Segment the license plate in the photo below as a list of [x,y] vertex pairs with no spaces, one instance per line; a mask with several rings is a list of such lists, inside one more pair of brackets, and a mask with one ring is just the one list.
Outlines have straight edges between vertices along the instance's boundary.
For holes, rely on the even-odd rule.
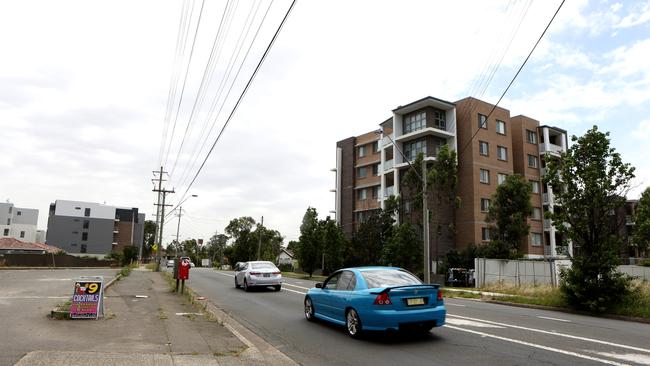
[[425,304],[424,298],[410,298],[406,300],[408,306],[423,305]]
[[270,277],[270,274],[264,274],[264,277]]

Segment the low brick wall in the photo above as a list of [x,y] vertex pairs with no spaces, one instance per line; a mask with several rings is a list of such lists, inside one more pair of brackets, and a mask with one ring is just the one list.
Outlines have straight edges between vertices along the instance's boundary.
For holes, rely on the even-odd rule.
[[65,254],[0,254],[0,266],[40,267],[117,267],[120,265],[116,261],[110,260],[100,260],[96,258],[82,258]]

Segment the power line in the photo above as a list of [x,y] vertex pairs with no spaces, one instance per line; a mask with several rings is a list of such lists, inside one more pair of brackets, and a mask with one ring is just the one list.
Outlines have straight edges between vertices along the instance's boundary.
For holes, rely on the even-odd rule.
[[204,7],[205,0],[202,0],[201,6],[193,38],[192,46],[191,47],[186,70],[183,83],[181,88],[181,92],[175,116],[171,134],[170,139],[170,144],[165,159],[165,165],[166,165],[169,155],[173,141],[176,126],[181,105],[190,68],[194,49],[196,41]]
[[249,88],[267,56],[292,10],[297,0],[293,0],[290,6],[268,45],[257,65],[249,79],[237,101],[219,133],[198,170],[191,181],[183,194],[184,197],[196,180],[202,170],[220,138],[228,125]]
[[[540,42],[554,20],[556,16],[559,12],[566,0],[562,0],[556,11],[551,19],[529,53],[508,85],[501,95],[496,104],[494,104],[491,110],[485,119],[484,123],[486,123],[491,115],[514,82],[525,65]],[[474,137],[476,136],[483,126],[483,124],[481,124],[474,133],[470,139],[460,151],[459,150],[458,156],[462,155],[463,153],[472,142]]]

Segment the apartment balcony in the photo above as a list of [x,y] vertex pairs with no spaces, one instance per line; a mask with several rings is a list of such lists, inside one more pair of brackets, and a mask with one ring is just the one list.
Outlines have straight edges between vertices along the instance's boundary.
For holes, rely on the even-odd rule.
[[549,245],[544,245],[544,255],[547,256],[551,256],[552,252],[551,254],[551,246]]
[[377,199],[370,198],[362,200],[357,200],[355,203],[355,212],[359,211],[363,211],[376,209],[380,208],[379,200]]
[[390,170],[394,168],[394,159],[391,159],[384,162],[384,171],[386,171]]
[[550,231],[551,227],[552,227],[550,219],[544,219],[543,222],[544,230],[546,231]]
[[417,139],[422,137],[429,136],[435,136],[440,137],[446,139],[452,138],[456,135],[451,132],[442,129],[430,127],[426,127],[421,129],[405,134],[399,136],[394,140],[397,141],[404,142]]
[[391,139],[394,139],[394,135],[392,132],[389,136],[391,137],[389,138],[388,136],[384,136],[381,141],[381,147],[385,147],[392,146],[392,142]]
[[563,152],[563,150],[561,146],[550,143],[540,143],[539,145],[539,149],[540,155],[542,155],[546,153],[549,153],[554,155],[558,155]]
[[387,198],[393,195],[395,195],[395,191],[394,187],[390,187],[384,190],[384,198]]

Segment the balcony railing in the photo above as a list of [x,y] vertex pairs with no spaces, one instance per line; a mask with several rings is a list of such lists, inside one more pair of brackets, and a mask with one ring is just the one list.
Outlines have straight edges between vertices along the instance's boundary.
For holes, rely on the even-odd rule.
[[394,191],[394,186],[389,186],[391,187],[387,187],[384,191],[384,197],[388,197],[395,194]]
[[384,162],[384,171],[386,171],[392,169],[393,169],[394,165],[394,159],[391,159]]
[[563,152],[563,150],[561,146],[549,143],[547,144],[543,143],[539,145],[539,150],[541,154],[547,153],[545,152],[559,154]]
[[394,139],[394,135],[392,132],[390,135],[390,139],[388,136],[384,136],[381,141],[381,146],[387,146],[391,144],[392,144],[391,139]]
[[550,230],[551,226],[551,220],[549,219],[544,219],[543,222],[544,230]]

